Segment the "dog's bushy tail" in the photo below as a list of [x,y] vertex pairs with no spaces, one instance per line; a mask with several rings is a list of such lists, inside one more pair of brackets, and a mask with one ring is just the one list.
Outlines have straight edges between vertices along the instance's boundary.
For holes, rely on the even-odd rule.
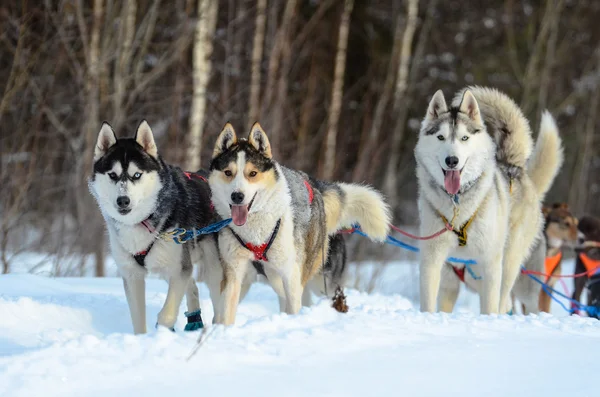
[[527,165],[527,171],[541,200],[543,198],[551,186],[564,161],[564,156],[561,138],[560,139],[558,128],[554,119],[550,113],[546,110],[542,114],[539,134],[535,146],[533,153]]
[[368,186],[355,184],[337,183],[336,185],[338,189],[331,189],[323,192],[323,196],[325,211],[327,218],[327,233],[332,234],[342,229],[351,227],[355,224],[359,224],[363,232],[373,241],[384,242],[389,232],[389,226],[391,219],[391,212],[389,206],[378,191]]

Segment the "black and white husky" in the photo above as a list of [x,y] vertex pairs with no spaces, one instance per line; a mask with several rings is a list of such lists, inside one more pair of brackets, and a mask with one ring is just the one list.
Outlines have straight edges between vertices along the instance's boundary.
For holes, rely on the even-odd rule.
[[[232,126],[226,125],[217,140],[213,154],[209,181],[216,210],[222,218],[233,218],[230,226],[219,233],[218,243],[224,269],[223,280],[209,282],[217,323],[233,324],[238,303],[258,272],[264,274],[279,296],[281,310],[293,315],[300,310],[304,287],[319,271],[329,250],[329,236],[341,229],[359,223],[366,234],[375,241],[384,241],[389,229],[390,211],[382,196],[373,188],[352,184],[323,182],[312,178],[305,174],[282,166],[272,158],[270,144],[265,132],[258,123],[253,126],[247,139],[238,138]],[[332,252],[332,260],[336,261],[337,254]],[[335,275],[328,275],[334,281]]]
[[104,123],[100,131],[94,153],[93,174],[89,181],[90,190],[98,203],[108,229],[111,252],[122,276],[135,334],[146,333],[145,277],[148,272],[155,272],[168,281],[168,291],[165,303],[158,315],[157,324],[173,329],[183,297],[187,298],[188,329],[202,326],[197,285],[192,279],[193,262],[207,253],[217,260],[215,238],[211,236],[179,245],[171,239],[163,239],[164,233],[176,228],[199,229],[216,221],[216,215],[211,206],[210,187],[201,173],[187,173],[176,167],[166,164],[159,156],[150,126],[144,120],[139,126],[134,138],[118,139],[109,124]]

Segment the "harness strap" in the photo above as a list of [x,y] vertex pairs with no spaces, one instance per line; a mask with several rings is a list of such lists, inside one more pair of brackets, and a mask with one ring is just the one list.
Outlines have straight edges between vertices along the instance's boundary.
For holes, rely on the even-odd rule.
[[465,272],[466,266],[462,268],[459,268],[453,265],[451,265],[452,268],[454,272],[461,282],[465,283]]
[[579,256],[586,269],[588,273],[588,277],[591,277],[594,273],[596,271],[600,270],[600,260],[590,258],[586,253],[582,252],[579,255]]
[[308,181],[304,179],[304,183],[306,188],[308,192],[309,198],[309,204],[312,204],[314,197],[314,193],[312,187]]
[[[466,246],[467,242],[467,231],[475,217],[477,213],[477,211],[475,211],[470,219],[458,230],[454,228],[451,230],[458,236],[459,246],[462,246],[460,247]],[[442,214],[438,212],[439,215],[444,223],[445,224],[449,224],[448,220]]]
[[206,178],[198,174],[191,172],[183,171],[184,175],[190,180],[191,180],[193,175],[195,177],[199,179],[200,179],[205,182],[208,182]]
[[281,219],[279,219],[276,224],[272,233],[269,239],[266,243],[259,245],[255,245],[249,242],[244,242],[240,236],[231,228],[230,229],[232,233],[239,243],[245,248],[253,253],[255,261],[268,261],[267,253],[274,241],[278,233],[281,223]]
[[558,253],[554,255],[549,257],[547,256],[544,263],[545,265],[545,271],[548,276],[546,281],[547,283],[550,278],[550,277],[555,271],[560,263],[562,259],[562,251],[559,251]]
[[139,252],[133,255],[133,256],[135,260],[140,266],[145,267],[145,259],[148,254],[153,246],[154,245],[154,241],[152,241],[152,242],[147,249]]

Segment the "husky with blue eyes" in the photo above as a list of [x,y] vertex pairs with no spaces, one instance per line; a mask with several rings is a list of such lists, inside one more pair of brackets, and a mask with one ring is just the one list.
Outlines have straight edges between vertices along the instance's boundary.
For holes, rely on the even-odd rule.
[[529,123],[516,103],[506,95],[494,89],[479,87],[468,87],[457,94],[448,107],[442,91],[436,92],[430,102],[422,124],[415,152],[419,190],[419,208],[422,235],[432,235],[450,224],[452,231],[423,242],[420,267],[421,311],[434,312],[438,306],[441,311],[452,311],[458,290],[456,277],[463,277],[468,284],[476,280],[466,280],[473,275],[464,273],[463,264],[455,268],[456,275],[446,271],[445,260],[451,256],[476,260],[478,264],[472,267],[482,279],[477,281],[482,314],[507,313],[511,306],[511,293],[521,267],[525,263],[541,233],[543,223],[541,204],[562,164],[563,158],[562,146],[555,121],[548,111],[542,114],[539,134],[535,147]]
[[99,206],[108,230],[111,252],[123,278],[125,293],[130,310],[134,333],[146,333],[145,276],[149,273],[156,273],[168,281],[168,291],[165,303],[158,315],[157,325],[173,329],[183,297],[187,298],[187,331],[203,327],[197,287],[192,277],[193,263],[200,262],[206,265],[199,268],[201,275],[217,273],[220,279],[222,271],[217,250],[215,235],[210,235],[179,245],[171,239],[163,239],[164,233],[176,228],[199,229],[216,222],[218,217],[211,204],[211,196],[206,174],[202,171],[190,173],[168,164],[159,156],[151,128],[145,120],[139,126],[134,138],[118,139],[109,124],[104,123],[98,137],[94,153],[93,173],[89,181],[89,187]]

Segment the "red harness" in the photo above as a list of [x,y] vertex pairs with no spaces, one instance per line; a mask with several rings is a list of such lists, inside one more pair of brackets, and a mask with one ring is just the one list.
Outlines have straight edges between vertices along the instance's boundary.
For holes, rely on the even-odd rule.
[[[234,236],[242,246],[253,253],[255,261],[268,261],[267,253],[269,249],[273,243],[278,233],[281,223],[281,219],[279,219],[276,224],[272,233],[268,241],[265,243],[259,245],[255,245],[249,242],[244,242],[242,238],[232,229],[230,228],[231,231]],[[304,183],[308,193],[308,198],[309,204],[312,204],[314,197],[314,192],[312,187],[309,182],[305,180]]]
[[244,242],[238,234],[234,230],[230,228],[230,229],[234,236],[242,246],[253,253],[255,261],[268,261],[267,253],[274,241],[278,233],[281,223],[281,219],[279,219],[276,224],[272,233],[269,239],[266,243],[259,245],[255,245],[249,242]]
[[193,175],[195,177],[202,180],[203,181],[208,183],[207,179],[204,177],[200,175],[195,173],[183,171],[184,175],[190,180],[191,180]]
[[312,204],[314,197],[314,193],[312,187],[308,181],[304,180],[304,183],[307,190],[309,196],[308,198],[309,204]]
[[454,272],[461,282],[465,283],[465,271],[466,267],[460,268],[455,267],[457,266],[451,265]]

